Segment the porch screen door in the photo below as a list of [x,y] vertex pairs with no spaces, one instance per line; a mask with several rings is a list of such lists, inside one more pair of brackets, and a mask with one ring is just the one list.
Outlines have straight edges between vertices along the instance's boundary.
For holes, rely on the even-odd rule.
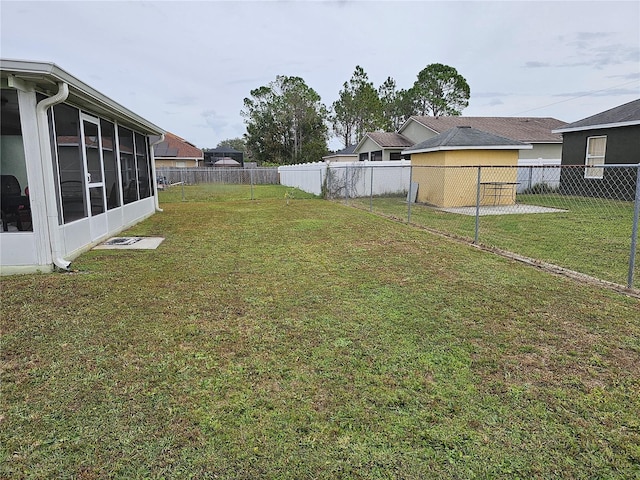
[[89,207],[89,214],[91,226],[91,234],[93,240],[107,233],[106,208],[106,197],[104,181],[104,165],[102,153],[101,136],[99,119],[90,116],[85,114],[81,114],[82,126],[83,158],[84,157],[86,176],[86,191],[85,193]]

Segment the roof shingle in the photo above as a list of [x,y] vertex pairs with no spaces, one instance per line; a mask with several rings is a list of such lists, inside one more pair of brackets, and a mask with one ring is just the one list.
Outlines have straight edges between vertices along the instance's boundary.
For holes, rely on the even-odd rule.
[[409,148],[405,152],[411,152],[428,151],[444,149],[488,148],[495,148],[530,149],[531,145],[466,126],[459,126],[446,131]]
[[384,148],[395,147],[407,147],[413,145],[412,141],[406,137],[398,133],[392,132],[370,132],[366,135],[377,144]]
[[569,131],[575,129],[588,129],[606,125],[610,126],[621,123],[634,122],[640,122],[640,99],[633,101],[591,116],[581,120],[566,125],[556,130],[563,131]]
[[448,116],[437,117],[429,116],[412,116],[411,119],[439,134],[455,127],[464,126],[469,126],[482,131],[503,137],[529,143],[562,143],[562,136],[551,131],[564,127],[566,122],[548,117],[482,117]]
[[178,136],[166,131],[165,140],[154,147],[154,154],[155,158],[161,158],[165,157],[176,158],[195,158],[202,159],[203,155],[202,150]]

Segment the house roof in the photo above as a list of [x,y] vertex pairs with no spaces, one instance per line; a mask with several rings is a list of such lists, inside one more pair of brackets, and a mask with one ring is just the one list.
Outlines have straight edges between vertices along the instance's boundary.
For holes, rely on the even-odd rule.
[[399,134],[413,121],[439,134],[457,126],[468,126],[489,133],[507,138],[529,143],[562,143],[562,136],[553,132],[554,129],[562,128],[567,123],[556,119],[548,117],[482,117],[448,116],[435,117],[431,116],[412,116],[399,128]]
[[86,108],[107,118],[118,120],[119,124],[150,134],[159,135],[166,132],[164,130],[126,108],[83,82],[51,62],[41,62],[21,60],[0,59],[0,78],[6,78],[10,85],[25,82],[34,85],[37,91],[50,95],[55,95],[58,91],[58,84],[62,82],[67,84],[69,88],[68,102],[82,108]]
[[355,152],[359,151],[361,147],[367,139],[371,139],[375,143],[382,149],[391,148],[406,148],[414,144],[411,140],[399,133],[391,132],[369,132],[362,138],[353,151]]
[[204,152],[208,153],[219,154],[239,153],[243,153],[231,147],[225,146],[222,147],[220,147],[213,149],[204,149]]
[[165,135],[165,140],[154,146],[154,154],[155,158],[177,158],[202,159],[203,155],[202,150],[198,148],[194,145],[180,137],[167,131]]
[[354,155],[356,146],[354,143],[354,145],[350,145],[345,148],[334,153],[333,155],[337,156],[342,155]]
[[325,159],[342,156],[354,157],[358,155],[355,152],[356,145],[350,145],[345,148],[334,153],[329,153],[331,154],[321,157]]
[[482,131],[468,126],[458,126],[413,146],[403,151],[402,153],[421,153],[445,150],[488,149],[512,150],[531,149],[532,145]]
[[616,127],[636,125],[640,124],[640,99],[638,99],[616,107],[575,122],[566,125],[553,131],[557,133],[561,133],[584,130],[589,130],[599,128],[612,128]]

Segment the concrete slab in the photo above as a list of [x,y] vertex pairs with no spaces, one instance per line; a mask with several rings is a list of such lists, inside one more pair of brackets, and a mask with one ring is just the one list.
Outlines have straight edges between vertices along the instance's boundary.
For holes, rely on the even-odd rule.
[[93,248],[95,249],[157,249],[164,239],[163,237],[113,237]]
[[[516,204],[512,205],[492,206],[481,206],[479,209],[479,216],[498,215],[521,214],[554,213],[566,212],[566,210],[552,208],[533,205],[521,204]],[[472,216],[476,216],[476,207],[458,207],[456,208],[443,208],[438,210],[459,214]]]

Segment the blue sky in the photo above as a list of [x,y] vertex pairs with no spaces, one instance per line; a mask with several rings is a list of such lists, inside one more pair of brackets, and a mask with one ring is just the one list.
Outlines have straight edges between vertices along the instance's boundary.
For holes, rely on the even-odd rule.
[[[411,87],[419,71],[432,62],[454,66],[471,86],[471,101],[463,116],[545,116],[571,122],[640,98],[640,2],[523,1],[473,2],[389,1],[293,1],[289,2],[207,1],[16,2],[0,0],[0,54],[3,58],[51,61],[139,115],[201,147],[214,147],[222,139],[240,136],[246,131],[240,111],[250,91],[275,79],[276,75],[301,76],[328,107],[336,100],[343,83],[350,78],[357,64],[363,67],[376,87],[391,75],[400,89]],[[336,139],[329,146],[339,149]]]

